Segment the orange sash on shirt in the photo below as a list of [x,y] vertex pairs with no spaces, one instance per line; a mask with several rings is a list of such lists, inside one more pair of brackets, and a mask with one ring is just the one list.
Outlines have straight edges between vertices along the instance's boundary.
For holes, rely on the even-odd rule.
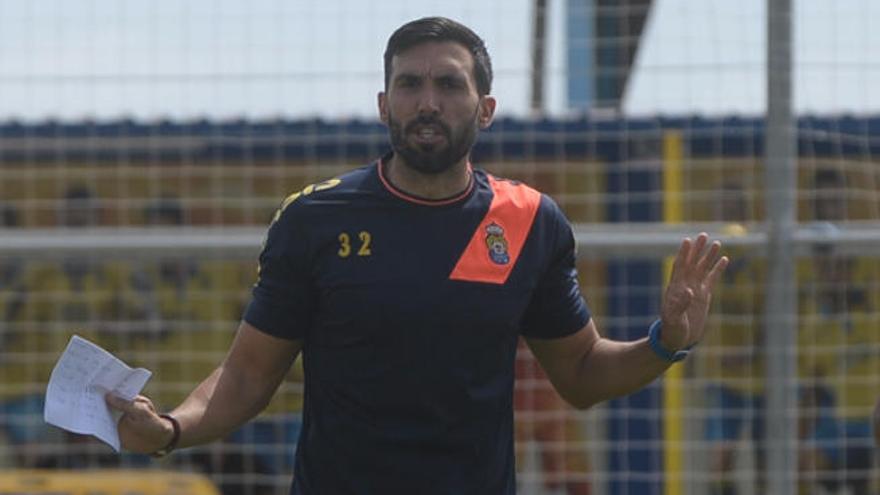
[[505,283],[511,272],[526,241],[541,201],[541,193],[520,183],[498,179],[488,175],[489,182],[494,192],[494,196],[487,213],[479,225],[450,275],[450,279],[455,280],[501,284]]

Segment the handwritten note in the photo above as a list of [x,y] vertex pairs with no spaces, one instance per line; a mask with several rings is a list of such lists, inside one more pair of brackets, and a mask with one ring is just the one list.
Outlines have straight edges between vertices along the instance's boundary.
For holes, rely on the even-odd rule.
[[117,427],[118,416],[111,411],[103,397],[109,392],[129,400],[133,399],[143,388],[151,376],[151,371],[141,368],[133,369],[104,349],[85,339],[74,335],[53,370],[47,387],[44,416],[46,422],[75,433],[92,435],[107,443],[118,452],[121,448]]

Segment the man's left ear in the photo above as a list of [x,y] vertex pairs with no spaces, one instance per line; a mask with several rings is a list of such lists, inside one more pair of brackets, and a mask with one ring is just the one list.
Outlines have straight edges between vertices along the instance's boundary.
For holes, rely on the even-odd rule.
[[481,96],[478,121],[481,129],[485,129],[489,127],[493,120],[497,102],[493,96],[489,95]]
[[387,98],[385,92],[379,92],[377,95],[377,106],[379,114],[380,121],[388,125]]

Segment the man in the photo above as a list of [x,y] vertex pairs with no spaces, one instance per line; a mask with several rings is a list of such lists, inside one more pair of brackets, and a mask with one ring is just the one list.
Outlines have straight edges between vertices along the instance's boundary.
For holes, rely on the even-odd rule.
[[[28,319],[37,324],[32,330],[23,333],[23,348],[32,354],[50,355],[65,346],[71,334],[54,323],[62,320],[83,330],[78,330],[82,335],[107,347],[118,348],[119,336],[116,325],[129,306],[124,298],[127,275],[127,265],[120,261],[108,260],[88,252],[68,253],[63,258],[34,261],[32,280],[29,284]],[[44,425],[44,431],[36,433],[36,439],[45,443],[63,444],[63,449],[50,451],[37,450],[38,456],[27,460],[29,467],[77,469],[91,467],[115,467],[121,464],[121,457],[93,449],[99,443],[96,439],[61,430],[56,431]],[[101,225],[103,205],[93,188],[84,184],[70,184],[58,199],[55,218],[59,229],[70,231],[93,228]],[[32,360],[29,364],[34,377],[32,383],[38,383],[50,375],[52,364],[49,360]],[[44,406],[43,394],[31,388],[31,409],[41,410]]]
[[[3,386],[0,390],[0,443],[7,445],[10,453],[0,452],[0,457],[12,458],[15,465],[22,466],[30,464],[36,456],[33,447],[39,443],[40,429],[27,418],[41,408],[40,400],[31,391],[33,382],[37,380],[35,367],[31,361],[20,357],[34,351],[32,335],[27,326],[33,308],[29,291],[33,282],[32,265],[17,256],[1,256],[0,261],[0,375],[3,379]],[[0,201],[0,231],[22,227],[18,209],[11,203]]]
[[[880,357],[874,350],[879,342],[876,321],[878,292],[876,288],[880,267],[871,257],[857,257],[836,251],[831,243],[820,243],[814,247],[812,256],[802,260],[798,273],[800,319],[799,344],[800,377],[802,381],[801,400],[802,441],[799,461],[804,481],[812,490],[823,489],[832,493],[845,487],[853,495],[871,494],[871,471],[873,466],[871,422],[874,395],[878,385],[877,371],[880,367]],[[848,220],[846,176],[839,170],[824,166],[813,174],[813,219],[820,225]]]
[[379,116],[389,129],[393,151],[374,164],[303,190],[285,200],[270,229],[260,259],[260,276],[232,347],[221,365],[170,415],[159,416],[145,396],[129,402],[108,396],[109,404],[125,412],[118,425],[124,447],[140,452],[165,452],[218,439],[256,415],[267,403],[300,351],[305,372],[305,405],[294,469],[293,494],[402,493],[510,494],[515,492],[512,397],[514,361],[518,335],[522,334],[562,397],[581,408],[636,390],[657,377],[702,337],[713,286],[728,262],[706,235],[683,240],[652,341],[614,342],[601,338],[576,285],[573,232],[556,205],[547,197],[523,185],[499,179],[471,167],[468,156],[479,129],[489,127],[497,104],[491,93],[491,63],[482,40],[466,27],[445,18],[426,18],[404,25],[390,37],[385,56],[385,90],[378,95]]
[[[755,473],[755,485],[747,488],[747,492],[764,493],[764,481],[761,468],[764,464],[764,363],[760,352],[763,347],[762,322],[764,296],[762,281],[766,272],[766,262],[754,250],[733,247],[733,259],[724,272],[721,286],[715,294],[717,317],[716,326],[701,345],[697,370],[706,385],[707,410],[704,431],[710,447],[707,457],[712,474],[709,490],[710,495],[731,495],[742,492],[737,485],[741,473],[737,473],[743,435],[747,434],[753,454],[749,470]],[[715,213],[714,219],[725,223],[724,233],[731,236],[741,236],[747,233],[747,224],[754,219],[742,182],[734,179],[728,179],[719,184],[720,196]]]
[[515,454],[517,462],[517,470],[522,471],[522,466],[528,456],[527,447],[531,443],[536,451],[538,470],[538,476],[531,485],[547,492],[568,495],[590,495],[591,487],[586,478],[589,474],[589,460],[581,425],[573,418],[567,405],[553,388],[545,374],[525,344],[520,339],[515,364],[514,410],[515,428]]

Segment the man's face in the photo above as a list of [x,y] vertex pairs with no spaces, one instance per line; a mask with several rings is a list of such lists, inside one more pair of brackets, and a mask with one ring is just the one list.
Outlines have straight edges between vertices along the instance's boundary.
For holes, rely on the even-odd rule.
[[476,139],[478,129],[488,127],[496,104],[491,96],[478,96],[473,69],[473,57],[464,46],[453,42],[429,42],[415,46],[394,56],[387,91],[379,94],[380,119],[388,125],[393,149],[408,166],[423,173],[439,174],[458,163],[468,154]]

